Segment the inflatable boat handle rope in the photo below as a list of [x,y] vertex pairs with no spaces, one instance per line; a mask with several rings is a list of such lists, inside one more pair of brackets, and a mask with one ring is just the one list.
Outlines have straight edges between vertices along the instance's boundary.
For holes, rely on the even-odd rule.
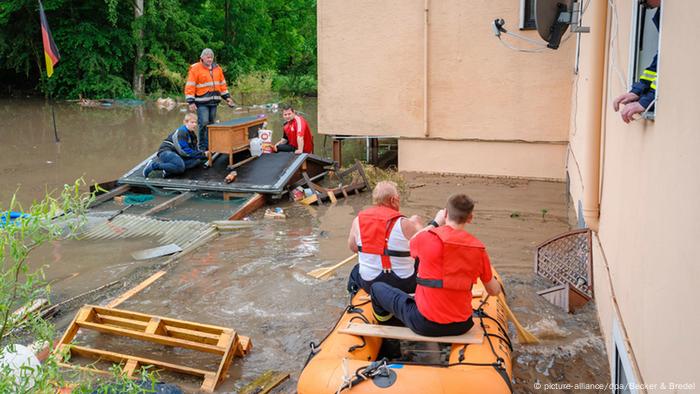
[[365,380],[371,379],[388,369],[387,359],[383,358],[377,361],[372,362],[367,366],[358,368],[355,372],[355,376],[353,379],[348,373],[348,359],[344,357],[342,366],[343,368],[343,382],[335,394],[339,394],[346,389],[351,389],[353,385],[356,385]]
[[[320,347],[323,343],[337,327],[341,320],[343,316],[346,312],[357,313],[363,318],[364,318],[366,323],[370,324],[362,314],[362,309],[358,308],[371,302],[370,299],[364,302],[357,305],[352,305],[352,299],[356,293],[352,293],[350,296],[350,300],[349,304],[341,313],[334,326],[318,344],[312,340],[309,344],[310,348],[311,348],[310,353],[304,365],[305,368],[312,358],[320,351]],[[364,347],[364,344],[359,346],[360,347]],[[364,342],[364,336],[363,339]]]

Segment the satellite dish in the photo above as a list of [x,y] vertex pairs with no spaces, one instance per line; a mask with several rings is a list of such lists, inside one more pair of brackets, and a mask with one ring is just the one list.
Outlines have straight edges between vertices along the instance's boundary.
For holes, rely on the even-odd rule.
[[[547,48],[558,49],[562,37],[570,25],[578,25],[579,14],[580,10],[578,8],[579,2],[575,0],[535,0],[535,21],[538,32],[543,39],[548,42]],[[574,32],[588,32],[590,29],[579,26],[575,26],[572,30]]]
[[[536,27],[541,38],[547,42],[546,47],[553,49],[558,49],[564,34],[571,24],[571,33],[586,33],[590,32],[590,28],[581,26],[580,21],[590,1],[583,7],[582,0],[534,0],[535,16]],[[538,41],[522,36],[510,32],[505,29],[505,20],[501,18],[496,18],[491,24],[494,34],[501,42],[504,45],[510,49],[526,52],[538,52],[544,49],[544,44]],[[530,43],[538,47],[537,49],[515,48],[504,42],[501,38],[502,33]]]

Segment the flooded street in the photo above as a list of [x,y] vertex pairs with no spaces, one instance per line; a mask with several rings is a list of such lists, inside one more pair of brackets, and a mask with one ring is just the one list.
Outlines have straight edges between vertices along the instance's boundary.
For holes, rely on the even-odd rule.
[[[276,205],[286,209],[287,220],[264,220],[262,209],[251,215],[256,225],[227,232],[171,265],[166,275],[118,308],[233,328],[241,335],[250,336],[254,348],[245,358],[234,361],[230,378],[217,389],[221,392],[236,391],[267,370],[290,372],[292,378],[280,386],[278,392],[295,392],[296,381],[309,353],[309,342],[323,339],[348,302],[345,286],[351,265],[345,266],[328,280],[318,281],[305,274],[310,270],[339,262],[351,254],[346,245],[350,223],[360,210],[372,202],[368,192],[319,207],[282,202]],[[608,383],[609,369],[592,302],[571,316],[536,295],[536,291],[552,286],[533,273],[534,248],[539,243],[570,229],[573,220],[564,183],[418,174],[405,174],[411,193],[401,203],[405,215],[420,214],[429,221],[451,193],[464,191],[477,201],[474,222],[466,229],[484,241],[495,267],[504,276],[509,305],[522,324],[543,340],[539,345],[522,346],[514,339],[513,366],[516,393],[536,392],[535,382]],[[88,182],[116,179],[155,150],[166,133],[181,124],[182,112],[158,110],[151,104],[136,108],[93,109],[67,103],[56,104],[60,143],[54,143],[50,109],[41,101],[1,100],[0,114],[10,121],[1,137],[5,153],[0,161],[3,185],[0,198],[3,207],[19,184],[19,200],[26,204],[50,190],[83,175]],[[132,252],[156,245],[151,238],[112,241],[72,240],[45,245],[33,258],[34,266],[45,265],[47,280],[52,281],[54,303],[113,281],[132,283],[137,272],[144,273],[166,259],[138,262],[129,257]],[[316,100],[307,100],[302,107],[316,132]],[[330,142],[324,146],[322,136],[316,138],[316,153],[329,156]],[[63,330],[75,311],[65,311],[58,317],[59,330]],[[280,115],[270,113],[276,141],[279,135]],[[220,106],[218,119],[223,120],[235,117],[232,111]],[[120,291],[110,290],[96,299],[103,304]],[[207,364],[209,360],[193,358],[188,363]],[[346,156],[362,157],[361,149]],[[111,346],[129,346],[126,341]],[[141,348],[145,352],[162,350]]]

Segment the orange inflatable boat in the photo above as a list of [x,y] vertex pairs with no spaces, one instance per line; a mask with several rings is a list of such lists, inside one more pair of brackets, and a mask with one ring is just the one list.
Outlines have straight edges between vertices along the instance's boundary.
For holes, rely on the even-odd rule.
[[[376,325],[369,296],[363,290],[356,294],[331,332],[319,344],[311,343],[311,353],[298,381],[298,393],[303,394],[342,393],[452,393],[456,394],[483,393],[512,393],[511,341],[508,336],[505,310],[499,297],[488,297],[480,281],[474,286],[472,303],[474,326],[468,333],[458,337],[442,337],[438,339],[416,336],[408,328]],[[387,357],[382,346],[383,338],[393,338],[400,341],[402,352],[404,345],[418,346],[427,344],[441,349],[431,351],[441,359],[429,362],[412,360],[406,361],[406,357]]]

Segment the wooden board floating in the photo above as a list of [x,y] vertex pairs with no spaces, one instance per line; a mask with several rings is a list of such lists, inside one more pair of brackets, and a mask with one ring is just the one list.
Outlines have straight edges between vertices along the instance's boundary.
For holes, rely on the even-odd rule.
[[109,308],[113,308],[119,305],[128,299],[152,284],[154,282],[166,273],[166,271],[159,271],[149,277],[133,288],[124,293],[120,296],[110,302],[107,306]]
[[[66,354],[106,360],[125,364],[124,370],[129,377],[134,377],[140,366],[151,365],[158,368],[201,377],[203,381],[200,390],[207,392],[213,392],[218,384],[224,380],[235,355],[241,357],[250,351],[252,344],[249,337],[239,336],[233,329],[122,310],[88,305],[81,308],[57,345],[55,351],[57,355]],[[131,338],[160,345],[176,347],[214,354],[222,358],[216,371],[189,367],[155,359],[71,344],[80,329],[95,331],[111,335]],[[72,365],[65,361],[58,364],[64,367],[84,370],[82,366]]]
[[415,333],[407,327],[400,327],[360,323],[348,323],[347,326],[338,330],[339,333],[360,336],[365,336],[387,338],[421,342],[457,343],[460,344],[482,344],[484,336],[483,330],[479,326],[475,325],[471,330],[464,334],[456,336],[431,337],[419,335]]

